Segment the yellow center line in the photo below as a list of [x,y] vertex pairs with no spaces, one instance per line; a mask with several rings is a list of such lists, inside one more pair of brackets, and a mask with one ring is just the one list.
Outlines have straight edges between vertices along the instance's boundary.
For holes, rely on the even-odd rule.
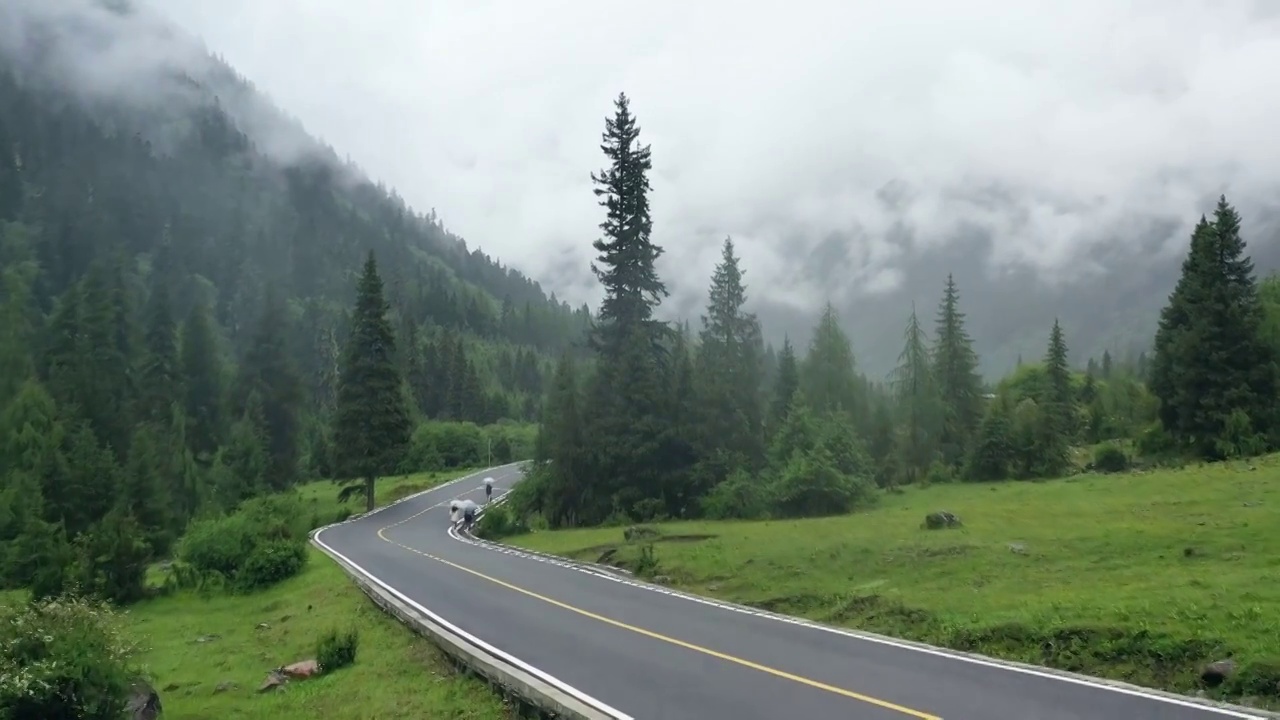
[[426,552],[389,539],[384,532],[408,522],[433,509],[447,505],[449,500],[425,509],[405,519],[377,530],[378,537],[388,543],[516,592],[591,619],[696,652],[794,682],[897,712],[922,720],[943,720],[940,716],[933,715],[784,671],[720,652],[594,613],[534,592]]

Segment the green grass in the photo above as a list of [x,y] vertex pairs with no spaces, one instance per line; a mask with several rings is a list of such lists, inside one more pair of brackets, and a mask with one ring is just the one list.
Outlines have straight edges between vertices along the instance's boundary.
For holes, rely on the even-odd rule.
[[[700,593],[846,626],[1176,690],[1194,690],[1201,664],[1232,652],[1244,668],[1219,694],[1280,698],[1280,455],[1245,462],[1119,475],[1083,475],[1051,482],[937,486],[884,495],[876,509],[841,517],[798,521],[670,523],[655,526],[661,537],[627,544],[621,528],[541,532],[508,539],[512,544],[590,561],[615,548],[615,562],[633,567],[643,543],[652,541],[661,581]],[[928,531],[920,528],[926,513],[946,509],[961,517],[963,528]]]
[[[510,708],[481,681],[458,674],[440,651],[375,606],[326,555],[310,547],[308,563],[299,575],[261,593],[246,596],[182,594],[163,596],[134,605],[125,611],[131,638],[141,646],[140,661],[145,665],[163,702],[164,716],[189,720],[225,720],[271,718],[275,720],[389,720],[393,718],[448,718],[452,720],[486,720],[513,717]],[[282,689],[261,694],[256,691],[272,668],[315,657],[318,640],[328,631],[359,628],[359,647],[355,664],[326,676],[293,682]],[[376,489],[379,506],[472,472],[465,469],[380,479]],[[326,523],[344,506],[336,502],[338,486],[328,481],[306,484],[298,491]],[[0,591],[0,605],[25,602],[26,591]],[[363,497],[344,504],[354,513],[363,511]],[[164,573],[152,567],[149,580],[159,585]]]
[[[127,610],[132,636],[144,648],[140,658],[147,667],[162,698],[166,716],[188,720],[222,720],[269,718],[276,720],[378,720],[396,718],[498,719],[512,716],[501,700],[483,682],[456,674],[440,651],[378,609],[327,556],[312,548],[308,564],[300,575],[262,593],[246,596],[220,596],[204,599],[191,595],[170,596],[144,602]],[[261,694],[256,691],[272,668],[315,657],[317,641],[330,629],[360,628],[359,648],[355,664],[326,676],[293,682],[281,689]]]
[[[375,506],[381,507],[412,494],[435,487],[445,482],[476,472],[483,468],[472,468],[420,473],[408,475],[379,478],[375,486]],[[305,502],[312,506],[317,513],[326,518],[334,516],[341,510],[345,509],[355,514],[364,512],[365,502],[362,494],[350,499],[345,503],[339,503],[336,498],[341,487],[334,482],[321,480],[299,486],[299,492]]]

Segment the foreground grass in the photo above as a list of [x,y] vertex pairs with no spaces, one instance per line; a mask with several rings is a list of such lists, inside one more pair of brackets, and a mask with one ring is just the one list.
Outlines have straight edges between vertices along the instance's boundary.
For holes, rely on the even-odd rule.
[[[218,720],[243,718],[365,720],[403,718],[497,719],[511,717],[501,700],[483,682],[457,675],[441,652],[374,606],[337,565],[314,548],[303,573],[263,593],[247,596],[216,596],[206,599],[191,595],[165,597],[141,603],[127,611],[131,634],[143,648],[142,658],[164,703],[165,716],[193,720]],[[316,641],[329,629],[359,628],[359,648],[355,664],[329,675],[293,682],[278,690],[258,694],[257,689],[272,668],[315,657]]]
[[[542,532],[508,539],[513,544],[593,562],[612,549],[612,562],[633,567],[642,545],[652,543],[661,581],[700,593],[827,622],[978,652],[1186,692],[1197,691],[1202,664],[1234,654],[1241,671],[1211,693],[1274,706],[1280,690],[1280,455],[1254,461],[1127,475],[1084,475],[1052,482],[938,486],[885,495],[877,508],[845,517],[798,521],[673,523],[654,526],[660,536],[628,544],[621,528]],[[964,521],[960,529],[928,531],[920,527],[927,512],[948,509]]]

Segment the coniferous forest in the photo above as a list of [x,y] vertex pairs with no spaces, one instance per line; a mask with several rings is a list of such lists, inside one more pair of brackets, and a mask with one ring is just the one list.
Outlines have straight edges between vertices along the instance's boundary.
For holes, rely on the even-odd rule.
[[1085,469],[1111,472],[1147,465],[1248,456],[1280,447],[1280,419],[1277,415],[1277,360],[1280,342],[1280,279],[1270,277],[1259,285],[1243,239],[1241,218],[1225,198],[1196,225],[1180,278],[1163,312],[1150,351],[1122,358],[1109,353],[1073,364],[1066,334],[1055,318],[1044,318],[1051,331],[1042,357],[1019,361],[1016,371],[991,385],[978,374],[978,352],[968,335],[959,282],[950,276],[940,280],[936,313],[906,307],[899,365],[888,378],[870,378],[859,371],[854,347],[830,304],[817,319],[808,348],[764,346],[759,321],[748,311],[749,277],[728,237],[708,288],[705,312],[697,332],[653,319],[666,289],[654,266],[663,249],[651,235],[648,174],[654,161],[624,94],[604,131],[605,170],[593,175],[604,215],[594,268],[606,295],[591,332],[591,358],[562,354],[548,385],[532,478],[515,491],[510,508],[487,519],[494,536],[539,525],[557,527],[698,517],[721,518],[805,517],[843,513],[875,503],[878,493],[914,483],[973,482],[1051,478]]
[[[317,478],[359,477],[504,462],[528,456],[545,387],[559,353],[572,353],[590,319],[587,309],[569,307],[447,232],[433,213],[425,217],[321,152],[286,165],[259,151],[214,100],[170,117],[94,104],[7,60],[0,63],[0,508],[0,585],[56,592],[73,583],[95,587],[118,601],[137,598],[145,562],[169,557],[190,521]],[[385,422],[371,438],[349,423],[370,417],[372,403]],[[359,443],[387,448],[372,465],[352,458]],[[362,352],[374,340],[388,353],[369,359]],[[108,572],[100,561],[114,552],[121,564]]]
[[[658,162],[624,93],[604,122],[602,169],[591,173],[601,217],[592,266],[604,297],[597,311],[573,307],[449,233],[433,211],[425,216],[322,149],[287,162],[264,152],[217,101],[142,111],[93,103],[8,60],[0,60],[0,589],[25,588],[37,599],[72,593],[124,604],[170,588],[251,592],[296,573],[306,561],[306,532],[339,517],[306,514],[295,490],[310,481],[330,480],[332,494],[372,510],[380,477],[529,460],[527,480],[482,520],[482,532],[493,536],[525,530],[687,518],[744,519],[812,517],[852,512],[906,485],[1024,480],[1254,455],[1280,448],[1280,278],[1257,279],[1245,243],[1243,221],[1225,197],[1194,226],[1183,266],[1145,353],[1079,358],[1055,317],[1043,356],[1023,359],[1007,378],[982,378],[964,307],[963,284],[980,278],[939,277],[936,308],[904,307],[899,366],[887,377],[868,377],[834,307],[817,312],[807,344],[771,346],[751,310],[750,273],[726,236],[701,317],[673,323],[658,319],[668,290],[656,267],[663,251],[652,220],[649,176]],[[169,568],[165,589],[146,583],[146,573],[161,562]]]

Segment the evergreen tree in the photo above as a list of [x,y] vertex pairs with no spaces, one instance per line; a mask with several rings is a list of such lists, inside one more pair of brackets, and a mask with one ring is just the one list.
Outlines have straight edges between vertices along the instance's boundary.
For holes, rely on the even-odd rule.
[[[706,315],[702,317],[698,366],[703,453],[724,452],[738,456],[735,464],[756,470],[763,461],[764,452],[762,400],[761,331],[756,316],[744,310],[746,295],[742,271],[731,239],[725,238],[722,257],[713,274]],[[677,342],[683,350],[683,337]]]
[[296,481],[300,451],[300,412],[303,399],[303,386],[287,341],[289,334],[284,304],[274,292],[268,292],[262,314],[241,368],[241,378],[238,389],[242,399],[240,405],[242,413],[248,393],[257,392],[261,400],[267,442],[269,463],[266,479],[269,487],[276,490],[287,488]]
[[1268,436],[1276,430],[1276,350],[1261,336],[1263,314],[1251,262],[1240,234],[1240,217],[1222,197],[1215,211],[1213,224],[1202,216],[1192,236],[1190,251],[1183,263],[1182,274],[1161,316],[1155,342],[1155,359],[1150,368],[1152,391],[1161,401],[1159,418],[1166,432],[1184,448],[1209,459],[1253,452],[1266,446]]
[[775,434],[785,421],[787,412],[800,387],[799,371],[795,351],[788,338],[784,337],[783,346],[779,354],[777,379],[774,385],[772,401],[770,411],[770,434]]
[[863,411],[852,349],[848,338],[840,327],[838,315],[832,304],[827,303],[815,330],[801,373],[801,384],[807,405],[819,414],[842,410],[856,417]]
[[180,381],[176,327],[171,312],[168,291],[163,283],[157,283],[149,303],[145,339],[145,347],[140,375],[139,419],[145,422],[168,424],[171,418],[171,405],[179,395]]
[[930,362],[927,340],[913,307],[904,334],[904,347],[899,357],[899,365],[894,371],[893,388],[899,404],[899,410],[903,423],[898,440],[898,451],[901,471],[906,482],[913,482],[926,471],[935,458],[944,424],[941,407]]
[[195,303],[182,327],[180,355],[181,373],[184,379],[183,398],[186,417],[186,435],[188,446],[195,457],[203,462],[210,461],[223,440],[224,411],[222,374],[223,370],[222,358],[207,309],[202,303]]
[[124,470],[118,498],[118,508],[124,513],[136,519],[153,556],[161,556],[168,551],[173,539],[170,529],[174,526],[173,500],[164,475],[165,470],[162,449],[155,430],[149,426],[143,426],[135,431],[128,451],[127,464]]
[[1057,318],[1054,319],[1044,363],[1046,385],[1041,404],[1047,414],[1048,421],[1052,423],[1053,432],[1061,436],[1063,443],[1070,444],[1077,430],[1077,403],[1068,360],[1068,351],[1063,332]]
[[378,476],[394,472],[408,443],[411,423],[396,359],[394,334],[386,315],[389,307],[383,295],[383,283],[378,274],[374,253],[370,251],[359,280],[352,328],[342,360],[333,435],[339,477],[364,484],[367,512],[375,508],[375,481]]
[[648,174],[652,167],[650,146],[639,144],[639,127],[630,111],[630,102],[624,92],[614,102],[616,110],[614,117],[607,119],[601,148],[610,163],[609,167],[591,176],[596,187],[593,191],[607,212],[605,221],[600,224],[603,236],[592,244],[599,255],[591,268],[604,287],[605,295],[599,314],[600,327],[594,341],[606,359],[617,360],[630,335],[641,331],[654,343],[662,333],[652,319],[654,309],[667,294],[667,289],[658,277],[655,265],[664,250],[650,240],[652,225],[648,196],[650,186]]
[[945,415],[940,440],[940,446],[946,463],[956,465],[963,459],[965,448],[982,418],[982,381],[977,369],[979,360],[965,326],[965,314],[959,310],[959,293],[952,276],[948,275],[937,317],[936,342],[933,352],[934,375]]
[[32,352],[37,335],[36,322],[38,315],[33,305],[33,286],[39,274],[39,268],[26,240],[16,228],[0,222],[0,408],[17,393],[23,382],[34,375],[36,368]]
[[558,361],[545,404],[537,442],[538,450],[536,454],[541,474],[529,481],[531,487],[537,488],[535,497],[530,503],[529,510],[542,513],[552,527],[573,526],[578,522],[577,508],[585,500],[590,503],[591,498],[581,498],[578,493],[591,491],[590,485],[584,481],[585,432],[580,411],[580,397],[573,358],[565,352]]

